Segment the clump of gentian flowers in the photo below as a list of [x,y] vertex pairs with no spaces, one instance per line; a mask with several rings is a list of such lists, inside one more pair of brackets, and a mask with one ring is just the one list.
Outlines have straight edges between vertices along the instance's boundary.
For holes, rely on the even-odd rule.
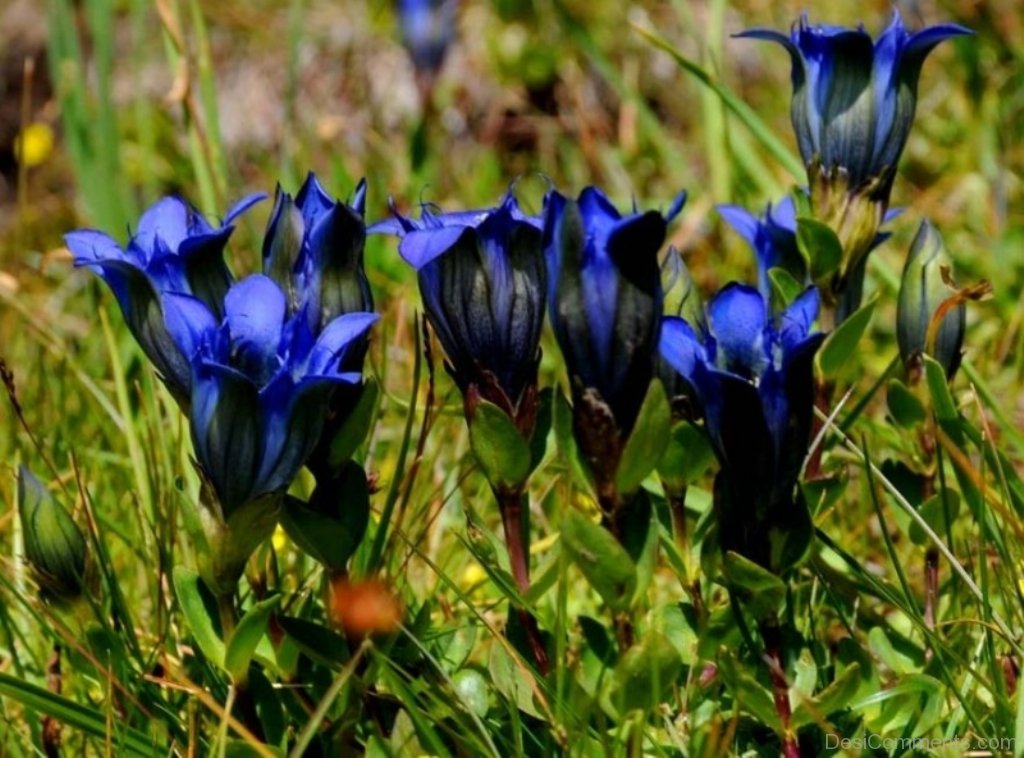
[[[223,226],[215,227],[184,201],[167,197],[145,212],[125,249],[105,233],[83,229],[65,237],[77,263],[96,271],[112,289],[128,324],[164,382],[189,417],[192,442],[201,483],[200,505],[191,520],[196,538],[203,544],[201,570],[205,582],[218,595],[231,595],[253,549],[273,531],[286,490],[318,444],[335,386],[358,384],[361,366],[345,364],[350,352],[362,350],[367,333],[378,316],[368,312],[341,313],[334,259],[328,245],[302,246],[292,272],[303,279],[299,290],[260,272],[236,281],[224,262],[224,248],[232,230],[230,222],[259,198],[248,198],[229,213]],[[310,229],[329,237],[337,220],[327,216]],[[265,261],[269,272],[277,275],[279,262],[272,249]]]

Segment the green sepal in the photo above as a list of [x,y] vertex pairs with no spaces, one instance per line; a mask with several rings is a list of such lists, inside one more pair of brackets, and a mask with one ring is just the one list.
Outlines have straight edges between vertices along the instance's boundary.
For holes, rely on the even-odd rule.
[[833,229],[819,220],[809,217],[798,217],[796,221],[797,226],[796,235],[798,249],[807,263],[812,280],[818,283],[825,282],[840,269],[843,258],[843,250],[841,241]]

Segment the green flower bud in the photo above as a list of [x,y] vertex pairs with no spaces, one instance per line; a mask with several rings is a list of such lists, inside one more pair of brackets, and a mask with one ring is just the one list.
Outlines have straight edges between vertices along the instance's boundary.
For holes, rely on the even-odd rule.
[[86,543],[82,533],[65,508],[49,493],[41,482],[26,468],[18,467],[17,490],[19,514],[22,526],[25,555],[46,598],[53,600],[72,600],[81,595],[85,587]]
[[959,366],[966,321],[966,305],[947,281],[951,262],[940,234],[926,219],[921,225],[911,247],[903,272],[897,308],[897,337],[901,358],[908,372],[914,368],[922,353],[927,353],[942,365],[951,380]]

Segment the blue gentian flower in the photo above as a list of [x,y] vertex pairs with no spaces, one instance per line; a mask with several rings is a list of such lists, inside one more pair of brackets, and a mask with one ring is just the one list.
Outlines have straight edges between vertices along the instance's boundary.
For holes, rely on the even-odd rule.
[[910,132],[916,107],[918,81],[924,60],[937,45],[948,38],[972,32],[957,24],[942,24],[910,33],[895,10],[890,25],[876,41],[861,27],[854,29],[810,24],[804,15],[788,36],[773,30],[755,29],[738,35],[777,42],[785,47],[792,59],[793,96],[790,114],[803,160],[807,167],[814,215],[835,230],[845,250],[840,276],[845,277],[866,254],[885,215],[896,167]]
[[232,223],[264,195],[250,195],[235,205],[225,217],[223,225],[215,227],[183,200],[173,197],[161,199],[144,213],[126,248],[122,248],[112,237],[97,230],[77,230],[66,235],[65,240],[77,266],[86,266],[102,277],[114,293],[129,328],[174,396],[183,403],[188,396],[191,378],[190,357],[182,353],[164,326],[161,297],[165,292],[195,296],[218,318],[223,315],[223,299],[233,280],[224,260],[224,249],[233,230]]
[[373,226],[370,232],[389,232],[402,236],[398,251],[406,261],[417,269],[420,291],[426,313],[447,355],[450,372],[462,391],[471,399],[473,391],[502,408],[512,417],[517,417],[525,392],[536,389],[540,335],[543,322],[546,292],[546,271],[542,247],[541,220],[522,213],[511,189],[497,208],[477,211],[436,214],[424,205],[418,221],[396,214],[394,219]]
[[304,310],[312,330],[317,332],[339,314],[373,311],[373,297],[364,267],[366,181],[362,180],[357,186],[351,205],[332,198],[324,189],[314,174],[310,173],[294,198],[278,187],[275,194],[275,204],[266,230],[263,249],[263,272],[275,281],[287,295],[287,308],[289,315]]
[[216,504],[225,520],[247,503],[284,492],[308,458],[319,437],[330,391],[335,385],[359,383],[361,374],[341,370],[346,351],[359,344],[378,316],[371,313],[351,313],[334,318],[316,335],[302,312],[289,316],[286,295],[271,278],[257,273],[231,286],[223,300],[224,319],[219,319],[199,298],[179,293],[165,294],[162,303],[168,331],[183,355],[188,355],[192,374],[190,416],[193,445],[203,478],[216,495]]
[[966,321],[966,306],[963,300],[950,305],[931,335],[932,322],[945,301],[955,296],[956,292],[944,279],[943,268],[949,269],[952,263],[940,233],[929,221],[924,220],[915,237],[905,264],[897,304],[897,339],[901,358],[908,372],[913,372],[918,364],[922,353],[929,353],[945,370],[948,378],[952,379],[960,365]]
[[544,241],[549,273],[549,312],[555,335],[566,362],[577,413],[602,408],[612,417],[611,428],[624,440],[631,431],[655,370],[663,297],[658,254],[666,236],[668,223],[681,211],[686,195],[681,192],[665,215],[655,211],[637,212],[622,216],[599,189],[590,186],[574,201],[554,191],[549,194],[545,218]]
[[957,24],[941,24],[910,33],[896,10],[889,26],[875,42],[862,26],[856,29],[810,24],[804,14],[788,36],[773,30],[755,29],[737,35],[779,42],[791,54],[794,94],[790,111],[802,158],[809,168],[817,162],[826,172],[842,171],[851,190],[872,182],[882,182],[877,191],[887,195],[892,182],[892,174],[908,137],[914,117],[918,81],[924,59],[944,39],[973,32]]
[[457,0],[397,0],[397,9],[403,44],[406,48],[417,71],[429,75],[434,75],[439,71],[449,48],[456,34],[456,16],[458,5]]
[[734,283],[726,286],[708,305],[706,324],[694,327],[681,318],[665,317],[660,338],[660,353],[689,385],[721,468],[715,482],[715,503],[721,545],[776,571],[788,566],[802,553],[799,540],[790,540],[797,532],[804,534],[810,524],[796,485],[808,449],[814,401],[813,359],[825,335],[811,331],[821,305],[816,288],[809,288],[775,319],[765,297],[756,288]]

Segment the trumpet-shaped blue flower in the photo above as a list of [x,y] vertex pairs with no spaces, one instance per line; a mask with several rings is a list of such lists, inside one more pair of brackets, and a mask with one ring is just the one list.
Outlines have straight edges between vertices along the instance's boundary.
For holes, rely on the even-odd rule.
[[886,212],[897,163],[909,136],[916,108],[918,80],[925,58],[943,40],[972,32],[956,24],[941,24],[910,33],[896,11],[888,28],[875,40],[861,27],[854,29],[809,24],[804,15],[788,36],[773,30],[756,29],[738,35],[777,42],[785,47],[792,59],[793,96],[790,114],[803,160],[807,168],[814,216],[835,230],[844,250],[835,290],[844,289],[844,281],[868,253]]
[[211,486],[224,519],[244,505],[265,496],[279,494],[287,488],[312,451],[320,435],[330,390],[334,385],[358,383],[361,374],[340,369],[346,351],[359,344],[378,316],[371,313],[350,313],[333,319],[315,336],[302,312],[289,317],[285,292],[268,276],[255,274],[233,285],[224,296],[224,318],[219,320],[201,300],[187,294],[169,293],[162,298],[167,328],[182,354],[188,356],[193,378],[190,415],[193,446],[205,481]]
[[186,294],[197,298],[218,318],[223,315],[223,299],[233,280],[224,260],[224,249],[233,230],[232,223],[264,195],[251,195],[236,204],[227,214],[222,226],[215,227],[183,200],[171,196],[158,201],[143,214],[127,246],[123,249],[111,236],[96,230],[77,230],[66,235],[65,240],[77,266],[86,266],[102,277],[114,293],[129,328],[175,397],[182,401],[188,396],[191,379],[189,355],[182,353],[164,325],[161,297],[164,293]]
[[810,331],[820,306],[817,290],[810,287],[774,320],[765,297],[753,287],[734,283],[725,287],[708,305],[706,324],[695,329],[683,319],[667,316],[662,327],[660,350],[663,357],[690,386],[721,468],[715,483],[715,504],[722,548],[736,551],[772,569],[781,570],[798,558],[806,542],[789,538],[806,536],[807,511],[795,487],[808,448],[814,400],[813,359],[824,335]]
[[905,27],[897,10],[889,26],[875,42],[862,26],[856,29],[810,24],[804,15],[788,36],[773,30],[753,29],[738,36],[778,41],[791,54],[794,94],[790,113],[803,160],[809,167],[817,161],[826,171],[841,170],[852,190],[871,182],[880,181],[877,191],[887,197],[892,181],[892,174],[909,135],[916,106],[918,80],[924,60],[937,44],[953,36],[971,34],[970,30],[955,24],[942,24],[911,33]]
[[598,188],[586,188],[575,202],[554,191],[549,195],[544,224],[544,240],[549,272],[549,312],[554,332],[566,362],[576,403],[587,397],[589,405],[604,404],[614,419],[613,426],[624,439],[631,431],[655,370],[663,297],[658,252],[666,236],[667,224],[681,211],[686,193],[679,194],[666,215],[652,211],[621,215]]
[[394,219],[375,225],[370,231],[395,233],[402,237],[398,250],[404,259],[417,269],[420,291],[426,313],[447,355],[452,376],[465,394],[471,388],[515,417],[525,392],[536,385],[546,291],[546,274],[539,218],[523,215],[511,190],[498,207],[486,210],[436,214],[425,206],[418,221],[396,214]]

